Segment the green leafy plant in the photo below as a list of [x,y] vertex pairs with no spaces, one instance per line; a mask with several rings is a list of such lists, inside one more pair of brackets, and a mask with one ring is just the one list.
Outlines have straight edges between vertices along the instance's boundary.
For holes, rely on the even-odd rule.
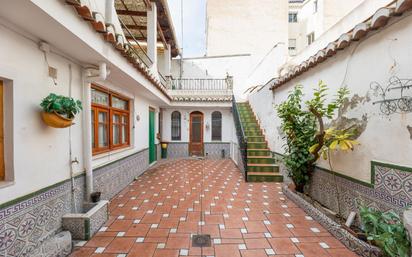
[[316,143],[310,147],[309,151],[314,155],[314,163],[322,156],[325,160],[328,159],[329,151],[332,150],[336,150],[340,149],[345,151],[350,149],[353,150],[353,146],[359,142],[351,139],[353,135],[348,129],[340,130],[333,128],[326,129],[324,119],[332,119],[335,114],[336,110],[338,110],[346,99],[349,92],[347,88],[343,87],[338,90],[336,98],[326,105],[327,92],[328,88],[327,85],[320,81],[317,88],[314,91],[313,98],[306,102],[307,107],[311,113],[315,116],[318,124],[318,131],[315,137]]
[[395,257],[410,257],[410,243],[407,232],[399,216],[394,211],[383,212],[361,205],[360,208],[360,213],[362,228],[366,234],[369,241],[370,241],[381,249],[386,256]]
[[329,103],[326,103],[328,86],[320,81],[317,88],[314,90],[313,97],[303,104],[302,97],[303,97],[302,86],[296,86],[289,95],[287,100],[280,104],[277,108],[278,115],[282,122],[281,128],[285,135],[286,143],[286,155],[284,159],[286,166],[298,192],[303,192],[304,187],[308,182],[314,168],[314,164],[322,155],[324,159],[328,159],[329,150],[343,150],[352,149],[358,142],[352,139],[352,134],[349,129],[339,130],[333,128],[325,129],[325,119],[332,119],[336,111],[340,109],[343,103],[346,99],[349,93],[348,89],[344,87],[339,89],[336,98]]
[[52,113],[54,112],[67,118],[70,119],[74,118],[76,114],[78,114],[82,109],[82,105],[81,101],[77,100],[74,100],[73,98],[60,95],[57,95],[53,93],[50,93],[47,97],[43,99],[40,105],[42,108],[44,112]]
[[313,159],[313,155],[309,151],[310,147],[315,144],[316,122],[314,115],[311,112],[303,110],[302,105],[302,96],[303,98],[302,86],[298,85],[294,89],[289,95],[287,100],[277,106],[277,112],[279,117],[282,121],[281,128],[284,133],[284,138],[286,142],[285,146],[286,154],[284,158],[284,162],[295,185],[298,192],[303,192],[304,187],[310,179],[310,175],[313,169],[312,163]]

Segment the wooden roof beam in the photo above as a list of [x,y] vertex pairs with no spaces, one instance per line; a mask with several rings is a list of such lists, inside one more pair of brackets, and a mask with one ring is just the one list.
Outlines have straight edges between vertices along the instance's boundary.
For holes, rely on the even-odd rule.
[[[130,31],[130,29],[137,30],[147,30],[147,27],[146,26],[136,25],[126,25],[126,26]],[[123,24],[122,27],[124,28]]]
[[147,12],[145,11],[140,11],[124,10],[116,10],[116,11],[118,15],[122,15],[139,16],[143,17],[147,16]]
[[167,40],[166,40],[162,29],[159,22],[157,22],[157,29],[160,36],[161,40],[163,43],[164,47],[168,46],[167,45]]

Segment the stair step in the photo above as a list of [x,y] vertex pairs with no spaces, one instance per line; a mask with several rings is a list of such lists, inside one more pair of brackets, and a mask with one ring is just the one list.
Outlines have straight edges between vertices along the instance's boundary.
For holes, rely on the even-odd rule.
[[259,142],[266,142],[265,137],[263,136],[246,136],[248,140],[248,141]]
[[276,160],[271,156],[248,156],[247,159],[248,164],[254,165],[255,166],[259,164],[275,164],[276,162]]
[[261,172],[248,172],[247,179],[248,182],[283,182],[283,175],[279,174],[280,173]]
[[263,172],[278,173],[279,171],[279,166],[276,164],[262,164],[248,163],[247,168],[248,166],[248,172]]
[[251,147],[249,148],[256,149],[267,149],[267,143],[265,142],[248,142],[247,144],[248,148]]

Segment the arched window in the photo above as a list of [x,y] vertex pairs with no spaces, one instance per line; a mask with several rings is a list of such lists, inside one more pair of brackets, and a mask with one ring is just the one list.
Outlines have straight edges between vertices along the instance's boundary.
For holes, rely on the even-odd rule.
[[216,111],[212,113],[212,141],[221,141],[222,139],[222,116],[221,112]]
[[171,136],[172,140],[181,140],[181,116],[180,112],[176,111],[174,111],[171,116]]

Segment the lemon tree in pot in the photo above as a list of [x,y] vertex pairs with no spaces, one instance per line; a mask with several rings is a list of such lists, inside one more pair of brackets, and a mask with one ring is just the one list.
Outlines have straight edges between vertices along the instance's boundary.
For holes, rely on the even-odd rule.
[[50,127],[59,128],[65,128],[71,126],[73,122],[75,115],[79,113],[82,109],[82,105],[80,101],[76,100],[71,97],[61,96],[63,95],[57,95],[51,92],[47,97],[43,99],[40,105],[43,109],[42,116],[43,121]]

